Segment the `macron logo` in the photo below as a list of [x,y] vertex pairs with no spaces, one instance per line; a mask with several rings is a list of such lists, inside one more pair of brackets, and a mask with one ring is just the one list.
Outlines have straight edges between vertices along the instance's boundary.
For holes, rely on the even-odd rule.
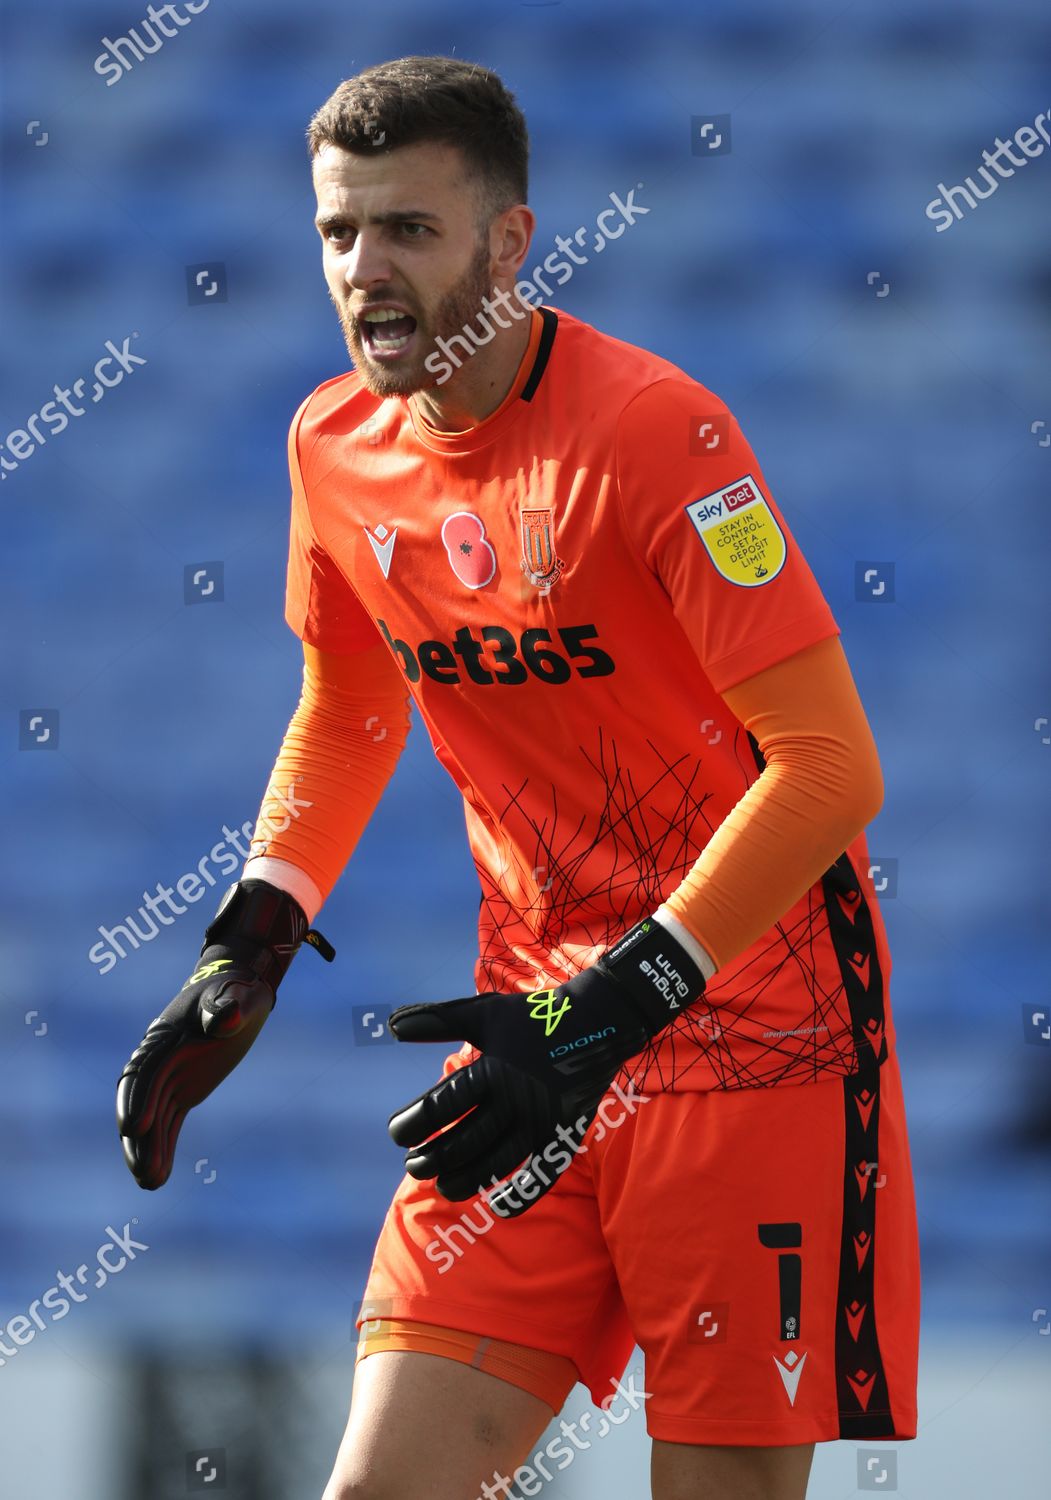
[[794,1407],[799,1381],[807,1356],[806,1352],[800,1357],[794,1350],[790,1350],[782,1363],[777,1357],[773,1356],[775,1364],[781,1377],[790,1405]]
[[365,532],[385,579],[389,577],[394,545],[397,534],[397,526],[391,532],[382,524],[377,526],[374,533],[365,527]]

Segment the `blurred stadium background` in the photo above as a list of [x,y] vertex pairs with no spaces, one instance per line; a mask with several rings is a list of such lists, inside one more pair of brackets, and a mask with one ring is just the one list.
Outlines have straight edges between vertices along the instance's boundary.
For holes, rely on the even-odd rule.
[[[1051,1280],[1047,1159],[1051,1128],[1047,955],[1049,474],[1047,153],[941,234],[923,211],[939,190],[977,172],[982,152],[1046,111],[1051,16],[1036,0],[936,0],[664,3],[393,0],[384,7],[216,0],[110,85],[93,62],[146,15],[138,0],[39,0],[3,11],[4,433],[125,342],[144,363],[4,476],[5,940],[0,990],[0,1319],[15,1357],[0,1361],[3,1495],[61,1494],[75,1500],[164,1500],[199,1489],[259,1500],[319,1497],[341,1434],[352,1379],[353,1320],[377,1227],[399,1173],[383,1124],[391,1108],[431,1081],[439,1055],[373,1042],[369,1008],[468,988],[477,893],[457,801],[417,724],[394,782],[319,925],[340,950],[334,967],[301,955],[251,1059],[185,1127],[174,1179],[159,1196],[140,1194],[123,1165],[113,1122],[113,1086],[128,1053],[185,974],[216,901],[213,893],[103,973],[88,951],[162,883],[171,886],[254,813],[299,687],[299,647],[281,619],[288,507],[284,435],[300,399],[347,363],[320,271],[303,134],[307,118],[343,76],[396,54],[446,52],[492,65],[515,91],[531,125],[538,256],[636,183],[649,214],[552,298],[553,304],[670,358],[726,398],[745,428],[835,611],[884,759],[887,801],[870,834],[896,963],[892,988],[910,1116],[926,1278],[920,1439],[912,1444],[824,1445],[815,1464],[813,1500],[894,1487],[904,1496],[1032,1498],[1047,1493]],[[552,1496],[648,1494],[641,1416],[558,1476]],[[25,1316],[45,1291],[87,1264],[83,1299],[42,1329]],[[147,1250],[96,1287],[96,1248],[125,1227]],[[704,151],[696,119],[730,116],[722,150]]]

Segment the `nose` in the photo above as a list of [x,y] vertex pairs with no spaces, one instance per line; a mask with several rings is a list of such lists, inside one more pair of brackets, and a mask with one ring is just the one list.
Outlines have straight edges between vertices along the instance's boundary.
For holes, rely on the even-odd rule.
[[378,283],[387,283],[391,278],[390,261],[379,238],[368,233],[359,231],[353,245],[346,258],[344,277],[346,284],[356,290],[363,291]]

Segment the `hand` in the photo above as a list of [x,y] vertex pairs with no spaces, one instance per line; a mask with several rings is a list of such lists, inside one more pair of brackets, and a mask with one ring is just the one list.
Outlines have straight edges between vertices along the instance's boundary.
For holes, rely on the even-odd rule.
[[483,1056],[460,1068],[390,1117],[389,1131],[396,1144],[407,1148],[406,1171],[417,1180],[435,1178],[438,1193],[457,1202],[482,1190],[495,1213],[513,1218],[548,1191],[571,1163],[609,1085],[622,1065],[704,992],[704,977],[680,944],[656,921],[648,918],[567,984],[526,994],[487,993],[450,1002],[405,1006],[393,1012],[388,1025],[398,1041],[471,1042]]
[[143,1189],[159,1189],[170,1177],[178,1135],[187,1112],[207,1097],[241,1060],[258,1035],[275,1002],[276,989],[301,941],[308,937],[327,958],[334,952],[319,934],[309,933],[305,915],[293,898],[264,881],[244,881],[229,888],[206,935],[198,965],[173,1000],[152,1023],[122,1073],[117,1089],[117,1121],[127,1164]]
[[142,1188],[155,1189],[165,1184],[171,1172],[178,1135],[188,1110],[204,1100],[241,1060],[260,1031],[275,1002],[275,992],[247,969],[232,967],[228,957],[203,964],[187,981],[180,992],[153,1022],[122,1073],[117,1092],[117,1119],[127,1164]]

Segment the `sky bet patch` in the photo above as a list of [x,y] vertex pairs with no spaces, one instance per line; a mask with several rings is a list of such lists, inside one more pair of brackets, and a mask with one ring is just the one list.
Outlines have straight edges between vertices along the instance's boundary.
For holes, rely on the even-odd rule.
[[743,587],[754,587],[770,582],[782,569],[786,556],[785,537],[754,477],[748,474],[739,480],[689,504],[686,511],[718,572],[731,583]]

